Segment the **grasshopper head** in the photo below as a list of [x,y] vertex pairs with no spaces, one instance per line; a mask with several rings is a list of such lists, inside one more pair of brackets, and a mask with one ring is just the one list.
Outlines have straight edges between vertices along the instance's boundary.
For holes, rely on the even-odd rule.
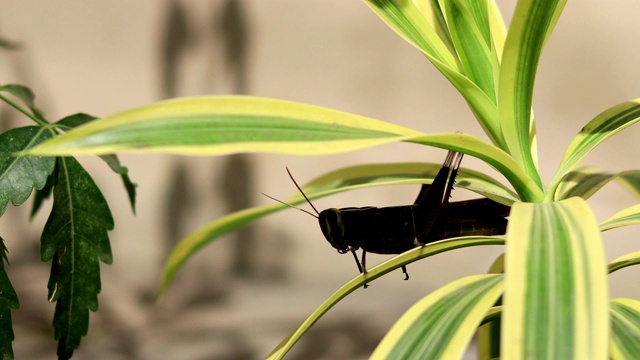
[[330,244],[341,253],[346,253],[349,249],[349,247],[344,236],[344,226],[342,219],[341,210],[334,208],[329,208],[319,213],[319,223],[323,234]]

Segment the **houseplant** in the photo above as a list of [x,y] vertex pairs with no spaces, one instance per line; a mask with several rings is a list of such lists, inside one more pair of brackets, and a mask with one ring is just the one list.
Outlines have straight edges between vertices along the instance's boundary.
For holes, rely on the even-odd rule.
[[[638,171],[632,170],[614,174],[599,169],[577,166],[589,151],[613,135],[638,121],[638,101],[631,101],[610,107],[590,121],[570,144],[552,181],[544,185],[539,175],[531,101],[535,74],[540,54],[564,6],[564,1],[547,2],[519,1],[508,32],[494,3],[469,1],[412,2],[406,1],[365,1],[385,22],[426,56],[462,94],[491,143],[461,133],[430,134],[332,110],[276,100],[241,97],[210,97],[179,99],[153,104],[98,120],[28,150],[31,155],[108,154],[126,152],[166,152],[188,154],[225,154],[237,152],[270,152],[305,155],[342,152],[398,141],[403,141],[460,151],[483,160],[504,175],[516,193],[488,177],[472,172],[458,185],[513,206],[506,238],[484,237],[449,239],[411,250],[371,269],[367,275],[354,278],[335,293],[271,354],[275,358],[282,356],[315,320],[351,291],[396,268],[433,254],[461,247],[506,243],[504,261],[498,258],[491,274],[461,279],[427,296],[404,316],[379,347],[375,356],[403,356],[414,355],[438,357],[460,355],[480,324],[484,324],[480,338],[481,358],[497,357],[570,358],[638,357],[638,350],[629,337],[637,339],[639,303],[631,299],[609,299],[605,274],[639,262],[640,254],[633,253],[612,262],[607,270],[600,231],[638,223],[640,207],[630,207],[598,224],[585,200],[612,179],[622,182],[634,195],[639,193]],[[304,189],[312,199],[364,185],[406,183],[406,178],[427,182],[420,172],[398,163],[393,173],[380,174],[380,168],[373,166],[339,171],[317,179]],[[189,236],[178,246],[168,264],[163,289],[190,255],[222,234],[284,206],[274,205],[242,211],[216,221]],[[498,321],[502,324],[499,335],[492,331]],[[288,202],[301,203],[301,196],[294,196]],[[349,175],[362,181],[354,184]],[[502,305],[494,306],[502,295]],[[409,351],[402,355],[391,351]]]

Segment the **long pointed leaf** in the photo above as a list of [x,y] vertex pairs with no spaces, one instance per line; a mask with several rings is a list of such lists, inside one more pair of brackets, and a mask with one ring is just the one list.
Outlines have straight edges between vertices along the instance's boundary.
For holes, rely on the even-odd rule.
[[453,70],[459,72],[459,65],[455,54],[452,54],[439,36],[427,17],[421,12],[427,10],[435,11],[431,6],[423,6],[419,8],[411,1],[387,0],[365,0],[366,4],[389,26],[399,35],[430,58]]
[[636,265],[640,264],[640,252],[634,252],[622,256],[617,258],[610,263],[608,267],[610,273],[614,272],[627,267]]
[[496,237],[480,237],[465,237],[448,239],[427,244],[422,247],[418,247],[396,256],[368,270],[367,274],[357,276],[345,284],[327,299],[313,312],[274,349],[267,359],[282,359],[295,344],[309,329],[318,320],[331,308],[338,302],[350,293],[377,278],[387,273],[417,260],[444,252],[465,247],[489,245],[500,245],[504,244],[504,239]]
[[633,170],[620,172],[616,174],[594,167],[588,166],[584,166],[568,172],[555,189],[555,193],[554,200],[559,200],[577,196],[587,199],[611,181],[615,180],[632,193],[640,198],[640,170]]
[[[498,358],[500,355],[500,335],[501,325],[500,323],[502,311],[502,300],[499,299],[491,310],[489,310],[477,332],[477,349],[478,359],[487,359]],[[494,261],[489,270],[489,274],[500,274],[504,273],[504,252]]]
[[[382,185],[417,184],[430,183],[435,175],[440,170],[441,164],[412,163],[388,163],[386,164],[370,164],[360,165],[339,169],[318,177],[304,186],[305,193],[314,193],[343,188],[350,189]],[[499,182],[483,173],[465,168],[460,168],[456,180],[456,188],[466,189],[506,205],[511,205],[514,201],[518,201],[517,195]]]
[[627,226],[636,225],[640,224],[640,204],[622,210],[616,213],[603,221],[600,225],[601,231],[604,231],[620,227]]
[[535,160],[535,132],[531,132],[536,128],[531,123],[533,117],[531,110],[534,81],[539,60],[544,46],[556,23],[567,0],[550,0],[546,1],[520,0],[517,4],[513,18],[509,28],[502,59],[499,86],[499,115],[504,137],[507,143],[510,153],[529,175],[533,179],[542,187]]
[[502,150],[475,137],[469,135],[458,133],[444,133],[412,137],[404,141],[418,143],[447,149],[462,152],[481,159],[504,175],[514,188],[520,197],[522,201],[542,201],[544,194],[540,187],[525,173],[521,169],[512,157]]
[[495,104],[497,100],[496,87],[496,76],[499,70],[499,64],[497,56],[493,50],[488,19],[488,13],[487,3],[483,1],[450,1],[441,3],[442,7],[456,51],[460,60],[464,74],[477,85]]
[[462,134],[445,134],[427,135],[410,129],[334,110],[308,105],[278,100],[248,97],[198,97],[177,99],[158,103],[131,110],[89,123],[28,150],[26,154],[33,155],[110,154],[120,152],[167,152],[187,154],[226,154],[240,152],[270,152],[305,155],[338,153],[402,140],[459,150],[482,159],[503,173],[524,200],[533,200],[543,196],[540,191],[506,153],[474,137]]
[[92,154],[102,155],[123,152],[141,153],[160,152],[199,155],[220,155],[241,152],[264,152],[306,155],[328,154],[349,151],[397,141],[412,135],[421,135],[416,131],[384,122],[325,108],[286,101],[242,96],[210,97],[181,98],[160,102],[127,111],[86,124],[30,150],[29,154],[65,155]]
[[619,174],[619,175],[615,180],[628,191],[636,197],[640,199],[640,170],[633,171],[627,171]]
[[471,276],[453,282],[437,290],[415,304],[402,316],[385,336],[372,355],[371,359],[457,359],[463,356],[480,323],[487,312],[502,294],[503,284],[501,274]]
[[608,346],[609,327],[607,271],[602,241],[595,217],[583,199],[575,197],[555,203],[515,203],[510,214],[510,222],[507,232],[506,267],[506,282],[502,323],[502,357],[512,359],[606,359]]
[[570,171],[593,149],[603,142],[619,132],[640,121],[640,98],[616,105],[599,114],[584,127],[579,132],[569,145],[562,159],[559,167],[551,183],[547,197],[553,196],[556,188],[566,174]]
[[[413,4],[418,11],[422,14],[422,16],[434,30],[440,40],[447,48],[450,53],[455,57],[456,52],[443,14],[438,0],[427,0],[423,1],[418,1]],[[389,23],[388,19],[381,15],[381,17],[385,22]],[[393,25],[389,24],[392,29]]]
[[616,360],[619,359],[640,359],[640,302],[633,299],[615,299],[611,301],[611,358]]
[[490,31],[492,42],[495,48],[495,51],[499,61],[501,61],[506,38],[507,31],[502,14],[495,0],[488,0],[488,8]]

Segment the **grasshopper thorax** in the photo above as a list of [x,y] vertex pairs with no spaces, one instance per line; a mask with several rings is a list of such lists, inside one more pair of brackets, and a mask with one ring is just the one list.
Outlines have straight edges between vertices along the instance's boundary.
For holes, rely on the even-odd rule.
[[345,237],[344,225],[342,219],[342,215],[340,210],[335,208],[329,208],[320,212],[318,219],[323,234],[329,243],[342,254],[350,250]]

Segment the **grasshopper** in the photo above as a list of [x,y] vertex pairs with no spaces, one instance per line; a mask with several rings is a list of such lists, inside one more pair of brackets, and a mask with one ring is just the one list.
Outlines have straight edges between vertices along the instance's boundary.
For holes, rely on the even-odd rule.
[[[389,254],[397,254],[435,241],[453,237],[477,235],[500,235],[505,234],[510,207],[485,198],[454,202],[448,202],[463,155],[459,152],[449,151],[441,168],[432,183],[423,185],[413,205],[385,207],[363,207],[331,208],[318,212],[288,171],[292,180],[300,192],[318,215],[299,208],[317,218],[324,237],[339,253],[352,253],[360,273],[366,273],[366,253]],[[402,269],[406,281],[409,277],[404,265]],[[361,261],[356,253],[357,249],[362,249]]]

